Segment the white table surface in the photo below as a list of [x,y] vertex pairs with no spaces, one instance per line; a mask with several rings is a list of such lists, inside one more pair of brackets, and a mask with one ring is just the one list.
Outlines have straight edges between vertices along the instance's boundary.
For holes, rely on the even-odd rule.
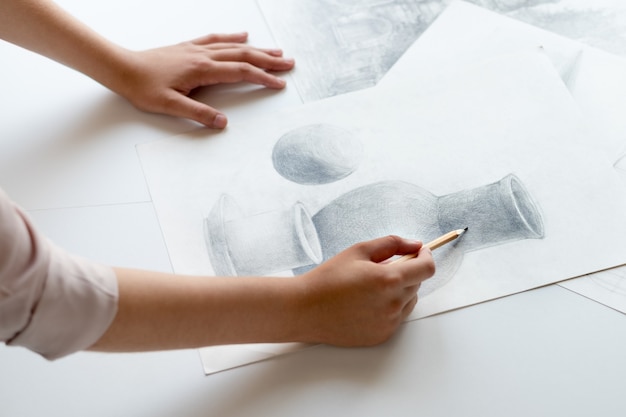
[[[54,416],[317,416],[321,415],[390,416],[626,416],[623,385],[626,375],[626,316],[557,286],[551,286],[405,324],[391,341],[375,348],[345,349],[322,346],[205,378],[197,350],[135,354],[79,353],[51,363],[23,349],[0,346],[0,417]],[[134,147],[141,143],[195,128],[192,123],[140,113],[87,78],[61,66],[7,44],[0,44],[4,64],[0,67],[3,138],[0,142],[0,185],[29,212],[42,231],[64,247],[82,255],[113,264],[167,271],[172,269]],[[65,0],[59,2],[109,38],[131,47],[143,48],[176,42],[211,32],[250,30],[252,43],[266,45],[273,42],[252,0],[219,3],[219,13],[210,10],[217,3],[183,0],[173,3],[147,0],[92,2]],[[297,94],[289,89],[277,94],[253,93],[255,99],[244,106],[220,90],[213,96],[234,122],[251,114],[300,103]]]

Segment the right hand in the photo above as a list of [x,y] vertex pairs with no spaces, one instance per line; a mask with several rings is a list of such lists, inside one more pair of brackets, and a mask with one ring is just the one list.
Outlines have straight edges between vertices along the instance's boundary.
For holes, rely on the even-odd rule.
[[[341,346],[365,346],[378,344],[387,340],[412,311],[417,302],[417,293],[421,282],[435,274],[435,265],[430,250],[422,247],[422,242],[406,240],[396,236],[388,236],[352,246],[318,267],[300,277],[305,301],[301,306],[300,314],[303,321],[300,325],[304,332],[306,341],[317,343],[324,343]],[[416,258],[393,264],[382,262],[393,256],[420,252]]]

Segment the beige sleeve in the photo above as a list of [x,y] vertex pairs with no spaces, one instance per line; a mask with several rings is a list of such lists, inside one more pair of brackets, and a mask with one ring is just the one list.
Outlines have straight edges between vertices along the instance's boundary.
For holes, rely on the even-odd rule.
[[55,246],[36,231],[27,216],[0,189],[0,341],[13,345],[23,346],[49,359],[54,359],[89,347],[95,343],[110,325],[116,313],[118,294],[116,277],[112,268],[74,256]]

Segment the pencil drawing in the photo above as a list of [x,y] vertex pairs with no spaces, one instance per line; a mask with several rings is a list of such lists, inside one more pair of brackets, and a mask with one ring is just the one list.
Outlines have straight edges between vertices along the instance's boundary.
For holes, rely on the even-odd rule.
[[[299,63],[297,70],[293,74],[296,87],[305,102],[332,96],[373,86],[381,79],[402,54],[430,25],[453,0],[372,0],[359,2],[334,0],[302,0],[295,2],[284,2],[280,0],[257,0],[280,47],[289,51]],[[590,2],[584,5],[572,0],[467,0],[471,3],[524,22],[611,52],[626,56],[626,4]]]
[[337,126],[325,124],[313,124],[294,129],[281,136],[273,148],[272,159],[274,167],[278,173],[288,180],[304,185],[325,184],[337,181],[349,175],[357,168],[362,156],[362,144],[351,131]]
[[289,209],[272,211],[246,216],[242,215],[232,197],[223,194],[211,210],[204,223],[205,239],[211,262],[218,275],[259,275],[289,271],[296,275],[303,273],[355,243],[393,234],[428,242],[452,230],[469,226],[470,230],[463,238],[439,249],[434,253],[438,267],[436,275],[423,284],[419,294],[424,296],[442,286],[451,279],[461,262],[464,253],[522,239],[540,239],[544,237],[543,222],[538,207],[517,176],[511,174],[494,183],[441,196],[437,196],[417,185],[402,181],[383,181],[362,186],[347,192],[327,204],[311,217],[303,203],[297,202]]
[[295,2],[286,2],[279,0],[259,0],[259,4],[280,47],[291,52],[299,64],[293,75],[298,90],[304,101],[311,101],[374,86],[412,43],[430,24],[444,7],[441,1],[383,0],[351,1],[327,0],[303,0]]
[[[424,283],[420,291],[421,296],[425,296],[450,280],[460,265],[464,252],[481,249],[521,239],[540,239],[544,237],[543,221],[537,205],[516,175],[510,174],[499,181],[487,185],[442,196],[437,196],[412,183],[400,181],[384,181],[363,186],[348,192],[332,201],[314,215],[312,219],[321,244],[324,261],[355,243],[391,234],[413,238],[428,242],[451,230],[467,227],[471,230],[460,239],[439,249],[434,253],[438,267],[436,275]],[[294,269],[295,274],[304,273],[312,266]]]
[[319,241],[308,211],[298,202],[288,209],[271,211],[245,216],[241,213],[233,198],[226,194],[221,196],[204,221],[204,235],[209,257],[216,274],[229,276],[244,275],[262,275],[289,270],[304,265],[321,263],[321,250]]

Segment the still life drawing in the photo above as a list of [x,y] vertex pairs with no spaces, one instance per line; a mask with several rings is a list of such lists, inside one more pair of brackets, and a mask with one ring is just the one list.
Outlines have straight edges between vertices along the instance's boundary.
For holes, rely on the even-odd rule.
[[[271,124],[256,120],[231,126],[218,134],[201,130],[138,147],[174,270],[178,273],[225,276],[262,275],[289,277],[300,276],[354,243],[391,234],[428,242],[454,229],[470,228],[461,238],[434,251],[437,273],[420,287],[420,301],[407,320],[414,320],[597,271],[621,264],[626,247],[621,231],[626,230],[626,200],[622,182],[606,155],[589,140],[577,107],[561,78],[544,54],[535,52],[489,60],[463,73],[430,95],[401,95],[370,89],[320,100],[278,113]],[[207,374],[269,357],[301,347],[256,345],[202,349],[202,358]],[[600,230],[607,245],[593,257],[585,256],[589,250],[575,236],[597,235]]]
[[[540,239],[544,237],[544,228],[539,208],[520,180],[512,173],[497,181],[474,189],[463,190],[447,195],[437,196],[417,185],[406,181],[383,181],[364,185],[349,191],[331,201],[314,214],[301,202],[295,200],[289,209],[245,215],[238,209],[236,201],[227,194],[221,196],[204,222],[205,238],[210,259],[218,275],[261,275],[289,270],[298,275],[329,259],[353,244],[391,234],[418,239],[427,242],[466,223],[471,224],[472,232],[453,244],[443,247],[434,253],[438,266],[436,277],[424,282],[419,295],[425,296],[444,284],[452,277],[463,257],[463,253],[518,239]],[[361,146],[357,138],[338,126],[316,124],[301,127],[288,132],[277,141],[272,152],[273,166],[282,177],[305,186],[309,184],[321,184],[337,181],[349,175],[358,167]]]

